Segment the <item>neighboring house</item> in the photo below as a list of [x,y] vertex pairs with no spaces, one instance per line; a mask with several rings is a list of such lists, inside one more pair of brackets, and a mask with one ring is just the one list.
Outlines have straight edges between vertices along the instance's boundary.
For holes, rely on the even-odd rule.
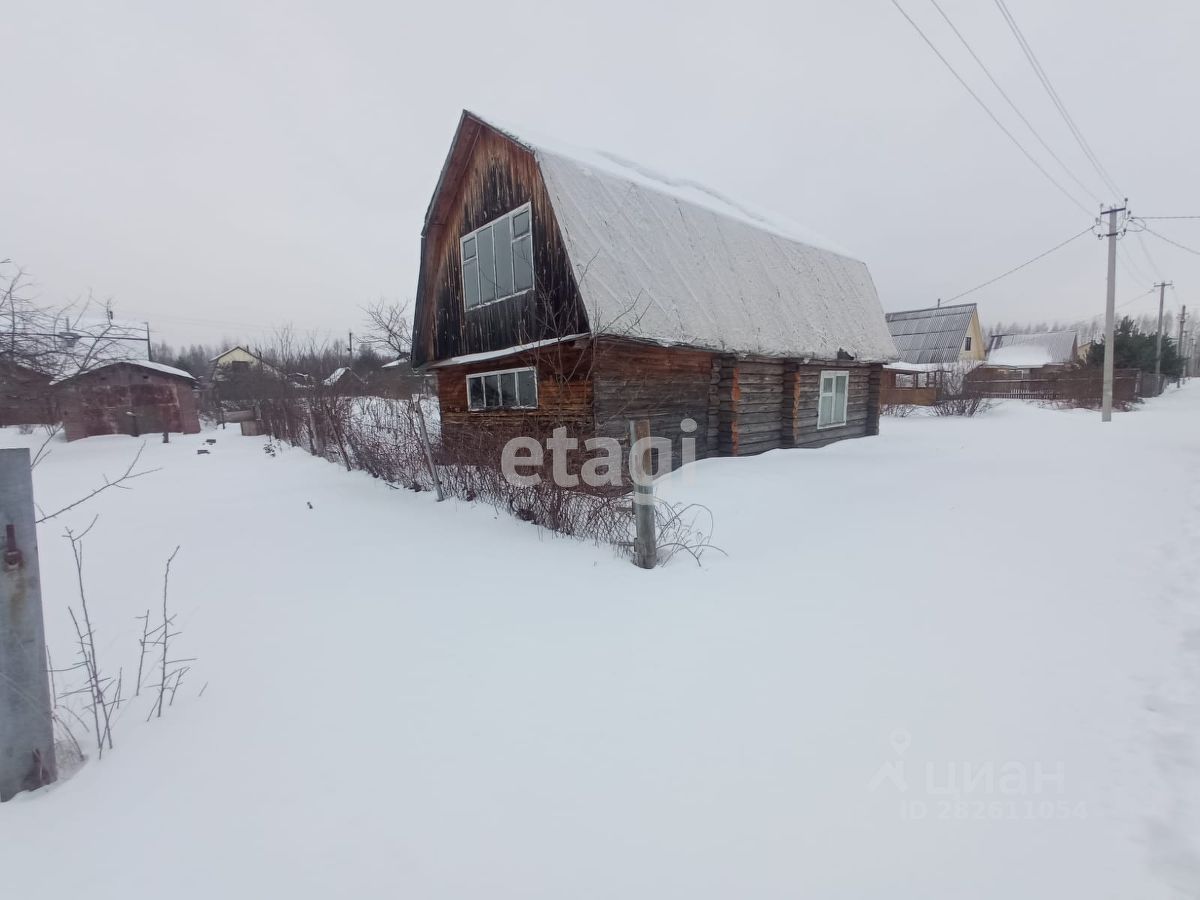
[[146,359],[149,352],[149,337],[146,325],[116,321],[104,315],[52,313],[30,308],[23,311],[0,336],[0,424],[43,424],[58,421],[51,382],[93,369],[112,361]]
[[986,360],[986,367],[1025,370],[1027,374],[1037,370],[1066,367],[1078,361],[1078,340],[1075,330],[1026,334],[998,334],[992,336]]
[[58,421],[52,397],[51,384],[52,376],[0,354],[0,426],[17,425],[48,424]]
[[214,381],[219,381],[242,375],[257,373],[264,373],[277,378],[282,376],[278,369],[244,347],[234,346],[210,360],[211,368],[210,378]]
[[406,399],[426,391],[429,382],[431,391],[436,381],[416,371],[409,355],[402,355],[396,359],[382,365],[378,371],[370,374],[369,381],[374,392],[384,396]]
[[603,153],[573,150],[516,135],[464,111],[426,214],[414,321],[413,364],[436,374],[443,435],[480,430],[534,433],[562,425],[582,439],[596,434],[625,439],[630,420],[650,419],[654,434],[676,443],[683,434],[696,439],[697,457],[754,453],[780,447],[813,446],[878,432],[880,369],[896,353],[866,264],[800,235],[795,227],[755,213],[693,183],[661,176]]
[[895,342],[900,361],[912,364],[933,364],[946,365],[962,362],[983,361],[987,355],[976,303],[954,305],[886,313],[886,318],[889,330]]
[[946,371],[953,367],[978,365],[985,357],[984,339],[976,304],[968,303],[887,313],[886,319],[900,357],[898,361],[885,366],[882,378],[881,394],[883,404],[911,405],[931,405],[937,400],[939,386],[943,383]]
[[68,441],[96,435],[119,434],[139,435],[165,432],[198,433],[200,428],[194,391],[195,379],[187,372],[161,364],[142,360],[107,362],[80,374],[67,376],[54,382],[54,391]]
[[334,393],[347,394],[360,394],[366,386],[366,382],[349,368],[344,366],[336,369],[328,377],[323,380],[322,385]]

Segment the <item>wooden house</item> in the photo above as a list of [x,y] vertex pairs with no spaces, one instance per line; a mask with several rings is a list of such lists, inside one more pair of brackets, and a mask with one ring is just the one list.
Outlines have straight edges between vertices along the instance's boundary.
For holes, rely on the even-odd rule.
[[985,359],[986,349],[976,304],[968,303],[886,313],[888,326],[897,348],[899,359],[885,366],[882,375],[881,399],[885,405],[932,405],[937,399],[939,390],[948,370],[953,368],[978,366]]
[[96,435],[125,434],[134,436],[164,432],[197,433],[200,427],[194,391],[195,379],[187,372],[161,364],[140,359],[105,363],[87,371],[54,382],[57,405],[62,417],[65,436],[68,441]]
[[413,364],[436,375],[444,436],[458,429],[535,432],[563,424],[580,436],[625,437],[630,419],[649,419],[654,434],[675,441],[685,434],[695,438],[697,457],[755,453],[782,447],[812,447],[878,432],[880,370],[896,353],[866,264],[803,235],[796,227],[745,208],[694,183],[662,176],[612,156],[527,138],[464,111],[426,214],[414,319]]
[[1035,377],[1046,369],[1059,369],[1076,363],[1079,358],[1078,338],[1076,331],[1059,331],[1022,334],[997,334],[992,336],[986,360],[986,367],[1014,370],[1022,370],[1028,375]]
[[242,375],[261,373],[278,378],[283,376],[279,370],[243,346],[233,346],[210,360],[210,377],[214,382]]

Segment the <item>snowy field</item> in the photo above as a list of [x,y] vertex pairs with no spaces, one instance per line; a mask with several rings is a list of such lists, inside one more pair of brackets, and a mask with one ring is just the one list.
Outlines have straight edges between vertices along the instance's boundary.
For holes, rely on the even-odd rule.
[[[146,722],[145,697],[125,708],[115,727],[115,750],[58,785],[0,806],[0,894],[15,898],[586,898],[1078,898],[1200,897],[1200,554],[1200,383],[1100,425],[1098,413],[1050,411],[1011,402],[978,419],[885,418],[882,437],[740,460],[709,460],[673,477],[664,493],[712,508],[716,543],[726,552],[644,573],[604,548],[549,536],[493,510],[399,491],[289,448],[274,457],[232,430],[147,443],[143,463],[161,470],[40,527],[48,634],[57,664],[71,658],[74,575],[63,530],[100,517],[86,541],[86,578],[105,668],[137,668],[138,615],[159,602],[164,560],[178,544],[170,594],[182,628],[179,654],[200,657],[165,718]],[[116,436],[55,445],[34,479],[39,504],[51,510],[125,468],[137,442]],[[29,446],[39,438],[4,431],[0,443]],[[215,435],[211,456],[194,450]]]

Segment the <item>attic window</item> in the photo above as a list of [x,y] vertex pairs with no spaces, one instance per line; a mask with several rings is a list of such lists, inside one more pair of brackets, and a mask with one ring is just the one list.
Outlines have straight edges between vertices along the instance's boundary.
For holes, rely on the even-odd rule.
[[971,351],[972,347],[972,338],[969,336],[965,337],[963,351],[967,352]]
[[516,295],[532,289],[534,285],[532,257],[531,205],[526,204],[460,238],[465,307],[469,309]]

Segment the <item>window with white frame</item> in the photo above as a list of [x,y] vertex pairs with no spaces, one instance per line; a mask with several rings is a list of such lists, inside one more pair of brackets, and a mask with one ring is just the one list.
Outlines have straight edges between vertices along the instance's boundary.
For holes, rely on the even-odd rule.
[[847,419],[848,371],[821,371],[817,428],[824,428],[845,425]]
[[468,406],[470,411],[480,411],[498,409],[529,409],[537,407],[537,382],[535,368],[529,367],[467,375]]
[[534,282],[532,255],[532,225],[530,204],[526,204],[460,238],[465,307],[469,309],[517,295],[533,288]]

